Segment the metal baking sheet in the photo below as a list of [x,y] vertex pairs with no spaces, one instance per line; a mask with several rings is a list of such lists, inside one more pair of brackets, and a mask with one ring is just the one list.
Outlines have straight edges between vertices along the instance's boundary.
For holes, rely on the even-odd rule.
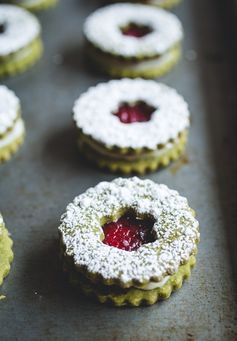
[[236,84],[234,78],[234,63],[231,30],[230,2],[195,0],[184,1],[174,12],[182,19],[185,31],[184,57],[179,65],[168,75],[161,80],[176,88],[189,102],[192,114],[192,124],[188,149],[186,157],[165,169],[146,177],[176,189],[189,198],[191,206],[196,209],[201,227],[201,240],[197,265],[189,281],[167,301],[159,303],[149,308],[127,309],[117,309],[101,305],[84,297],[71,289],[62,275],[58,258],[57,228],[60,216],[64,211],[66,206],[76,195],[103,180],[112,180],[115,176],[92,167],[78,155],[71,119],[71,111],[74,100],[90,86],[107,79],[88,70],[83,63],[82,26],[85,17],[100,5],[97,1],[63,0],[56,9],[40,15],[45,45],[44,57],[35,67],[23,74],[4,82],[15,91],[22,101],[23,113],[27,128],[27,134],[24,146],[12,160],[0,167],[0,208],[14,240],[15,259],[9,276],[0,289],[0,293],[6,295],[6,299],[0,302],[0,340],[198,340],[237,340],[237,310],[235,301],[236,261],[236,170]]

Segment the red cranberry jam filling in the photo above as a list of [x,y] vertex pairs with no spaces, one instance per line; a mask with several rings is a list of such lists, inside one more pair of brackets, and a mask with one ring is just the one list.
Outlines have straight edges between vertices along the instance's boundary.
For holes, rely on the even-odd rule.
[[122,28],[121,27],[121,31],[123,35],[137,38],[141,38],[149,34],[153,31],[151,27],[147,25],[141,25],[134,23],[129,23],[128,25]]
[[153,107],[149,105],[144,102],[138,102],[134,104],[125,103],[121,104],[117,112],[114,113],[115,116],[119,117],[119,118],[122,123],[129,124],[137,122],[145,122],[150,121],[151,117],[153,113],[156,109]]
[[139,219],[135,214],[129,213],[124,215],[115,222],[107,223],[102,227],[104,232],[105,237],[103,241],[104,244],[121,249],[127,251],[136,251],[141,245],[149,243],[155,241],[152,231],[154,224],[154,222],[151,218]]

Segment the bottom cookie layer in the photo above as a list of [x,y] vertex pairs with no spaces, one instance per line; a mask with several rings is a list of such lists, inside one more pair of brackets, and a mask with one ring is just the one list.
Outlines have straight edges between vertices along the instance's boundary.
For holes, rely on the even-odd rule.
[[[165,9],[169,9],[179,4],[182,0],[139,0],[130,0],[130,2],[135,3],[147,4],[150,5],[163,8]],[[119,2],[127,2],[127,0],[122,0]],[[118,2],[114,0],[113,2]]]
[[3,234],[0,237],[0,285],[2,284],[3,280],[8,274],[10,270],[10,265],[13,260],[13,256],[12,247],[13,243],[10,237],[9,236],[8,232],[4,227],[2,230]]
[[136,307],[142,305],[151,305],[155,304],[158,300],[162,299],[166,299],[170,297],[171,293],[182,287],[183,281],[189,278],[191,273],[191,269],[195,266],[196,262],[194,254],[185,265],[181,265],[178,270],[176,274],[172,275],[165,284],[161,287],[154,289],[150,290],[146,290],[133,287],[128,289],[124,289],[114,286],[109,286],[94,284],[80,275],[74,271],[69,274],[70,281],[74,286],[78,287],[87,295],[96,297],[99,302],[104,303],[109,303],[119,307],[120,306],[129,306]]
[[165,9],[169,9],[177,5],[182,1],[180,0],[148,0],[143,2],[154,6],[156,6],[161,7]]
[[33,12],[44,10],[49,8],[55,6],[58,1],[59,0],[29,0],[15,1],[13,0],[12,3],[19,5],[30,11],[34,11]]
[[42,42],[40,38],[37,38],[30,44],[21,50],[10,55],[1,60],[0,61],[0,77],[8,76],[16,74],[24,71],[30,67],[40,58],[42,54],[43,48]]
[[141,175],[151,171],[154,171],[161,167],[165,167],[171,162],[178,159],[184,152],[186,146],[187,140],[187,133],[185,130],[181,135],[174,143],[169,146],[166,146],[160,150],[153,154],[149,154],[137,155],[136,159],[132,160],[126,160],[124,156],[111,157],[105,156],[100,152],[99,152],[93,147],[87,143],[83,142],[83,136],[79,141],[79,147],[81,151],[86,157],[90,161],[97,164],[101,168],[108,168],[111,172],[115,172],[127,174],[136,173]]
[[127,60],[123,60],[106,54],[99,51],[99,50],[92,47],[88,47],[88,53],[89,57],[92,62],[99,70],[109,74],[114,77],[125,77],[134,78],[138,77],[147,78],[153,78],[160,77],[167,73],[176,65],[180,58],[181,54],[181,48],[182,47],[178,46],[173,48],[168,51],[163,55],[153,59],[149,59]]
[[19,119],[12,131],[6,135],[5,139],[0,139],[0,163],[8,160],[11,158],[12,154],[16,153],[20,146],[23,142],[24,141],[25,129],[22,119]]

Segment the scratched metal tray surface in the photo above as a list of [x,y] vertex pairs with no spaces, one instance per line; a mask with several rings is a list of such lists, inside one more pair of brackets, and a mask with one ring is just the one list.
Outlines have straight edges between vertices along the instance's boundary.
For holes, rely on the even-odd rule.
[[189,198],[190,204],[197,212],[201,228],[201,239],[197,264],[189,281],[168,300],[148,308],[128,309],[117,309],[102,305],[84,297],[71,288],[62,275],[58,255],[57,225],[66,206],[74,197],[102,180],[112,180],[115,176],[95,168],[82,159],[77,151],[71,117],[71,111],[74,100],[90,86],[107,79],[88,70],[83,61],[82,34],[82,25],[86,16],[99,6],[99,1],[62,0],[56,9],[40,15],[43,28],[45,51],[43,58],[37,65],[26,73],[3,82],[18,93],[21,100],[27,129],[26,141],[18,154],[9,162],[0,166],[0,209],[14,240],[15,259],[10,274],[0,289],[0,294],[7,296],[0,303],[0,340],[200,340],[237,340],[237,310],[235,300],[236,260],[236,198],[237,194],[236,173],[236,116],[237,98],[234,63],[234,26],[231,22],[233,12],[227,2],[212,0],[186,0],[175,11],[182,21],[185,29],[184,56],[180,64],[168,75],[161,80],[176,88],[189,102],[192,115],[192,123],[187,155],[168,168],[146,177],[176,189]]

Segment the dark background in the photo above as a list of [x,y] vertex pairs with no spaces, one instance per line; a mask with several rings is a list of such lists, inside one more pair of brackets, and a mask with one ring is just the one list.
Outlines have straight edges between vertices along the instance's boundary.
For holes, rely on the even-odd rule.
[[119,309],[104,306],[82,296],[70,287],[63,277],[58,259],[57,225],[66,206],[76,195],[103,180],[111,180],[117,176],[96,169],[80,157],[76,147],[75,134],[72,124],[71,111],[74,100],[90,86],[107,79],[90,72],[83,63],[82,27],[85,17],[99,6],[99,1],[62,0],[56,9],[39,15],[43,28],[45,51],[43,58],[35,67],[23,74],[3,82],[15,91],[22,101],[23,115],[26,123],[27,133],[25,144],[13,159],[0,167],[0,208],[14,241],[15,259],[9,276],[0,289],[0,293],[6,295],[6,299],[0,302],[0,340],[180,340],[237,340],[237,310],[235,300],[235,290],[237,254],[236,239],[237,205],[236,117],[237,111],[235,35],[236,24],[235,20],[234,3],[230,1],[202,0],[186,0],[174,11],[183,22],[185,33],[183,60],[173,71],[161,80],[177,89],[189,103],[192,114],[192,124],[186,157],[169,167],[146,177],[176,189],[189,198],[191,206],[196,209],[201,228],[201,239],[197,265],[189,281],[167,301],[159,303],[149,308]]

